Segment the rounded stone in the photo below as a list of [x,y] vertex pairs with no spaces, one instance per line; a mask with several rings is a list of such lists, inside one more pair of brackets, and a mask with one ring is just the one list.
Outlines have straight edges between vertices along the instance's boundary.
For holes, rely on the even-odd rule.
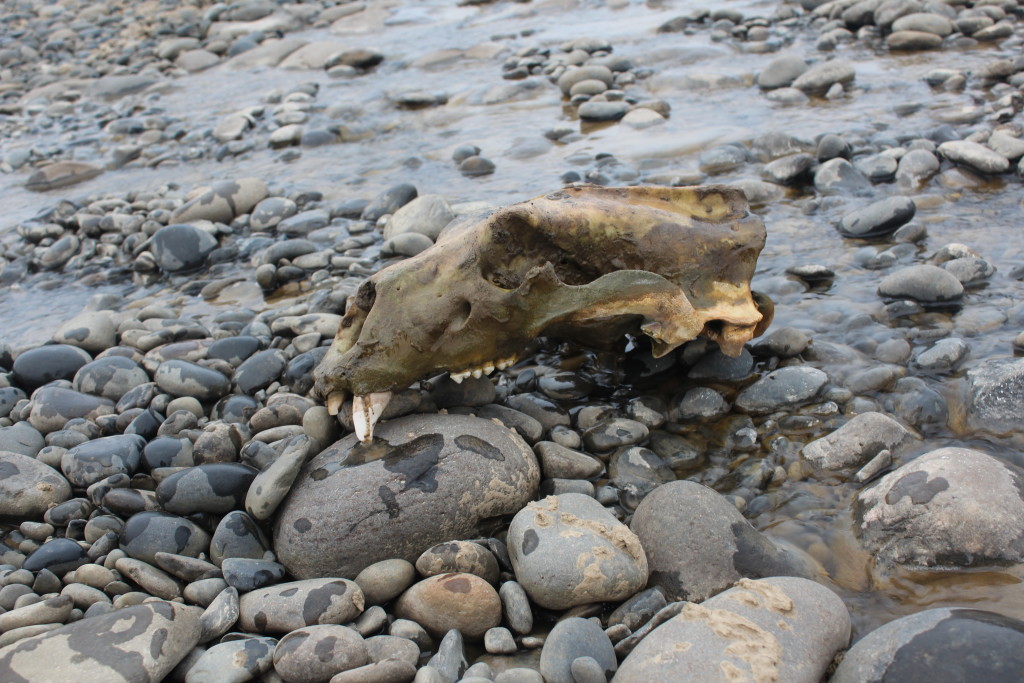
[[566,493],[529,504],[514,516],[508,532],[508,550],[517,579],[535,604],[550,609],[563,609],[587,603],[623,600],[644,587],[648,572],[647,559],[638,537],[592,497],[577,493]]
[[957,301],[962,297],[964,290],[962,283],[952,274],[940,267],[928,264],[920,264],[903,268],[885,277],[879,285],[878,291],[881,296],[889,298],[909,298],[924,303],[944,303]]
[[164,391],[173,396],[180,397],[188,396],[193,397],[202,402],[216,400],[229,393],[230,389],[230,381],[222,373],[188,361],[180,360],[168,360],[161,363],[156,372],[154,378],[157,385]]
[[250,591],[240,596],[239,611],[239,627],[248,632],[259,633],[286,633],[296,629],[319,624],[339,624],[351,622],[364,610],[364,595],[357,584],[347,579],[331,578],[327,579],[313,579],[283,583]]
[[819,369],[803,366],[788,366],[771,372],[740,392],[734,405],[747,412],[756,415],[766,414],[798,405],[813,399],[828,381],[828,376]]
[[967,432],[983,431],[1000,436],[1015,434],[1024,431],[1021,418],[1024,407],[1024,359],[997,358],[988,360],[968,370],[957,394],[951,421],[958,431]]
[[383,233],[384,239],[392,239],[402,234],[411,233],[421,234],[429,238],[432,242],[436,241],[441,231],[455,218],[455,214],[447,200],[442,195],[430,194],[417,197],[396,211],[392,216],[385,227]]
[[572,672],[573,662],[580,658],[591,658],[597,662],[604,675],[603,680],[610,680],[617,668],[617,658],[612,644],[601,626],[587,619],[576,617],[560,620],[546,637],[540,657],[539,669],[546,683],[578,683]]
[[883,236],[890,234],[913,218],[916,212],[914,201],[907,197],[896,196],[881,200],[847,214],[841,220],[839,224],[839,230],[845,237],[866,238]]
[[809,68],[807,64],[801,57],[794,55],[782,55],[772,60],[757,77],[757,85],[761,88],[767,90],[789,86]]
[[254,208],[250,217],[250,227],[254,230],[264,231],[274,227],[284,219],[291,217],[297,213],[297,206],[295,202],[283,197],[269,197],[259,202]]
[[0,679],[11,681],[21,680],[100,681],[158,681],[164,679],[197,643],[200,635],[199,609],[162,601],[125,608],[72,623],[43,634],[23,639],[0,650]]
[[481,521],[520,510],[533,496],[539,483],[539,469],[532,450],[517,434],[491,421],[462,415],[419,415],[386,421],[377,426],[375,440],[363,445],[351,434],[327,449],[305,466],[279,510],[274,534],[276,555],[296,577],[329,576],[353,576],[366,567],[382,559],[400,558],[414,561],[428,546],[454,538],[479,536]]
[[51,344],[30,349],[21,353],[15,358],[12,370],[15,383],[26,392],[30,392],[43,385],[58,379],[72,380],[80,368],[90,362],[92,358],[87,351],[76,346],[65,344]]
[[210,536],[196,524],[184,518],[162,512],[147,511],[136,514],[129,518],[119,536],[120,548],[132,557],[156,565],[156,553],[164,552],[195,557],[208,550]]
[[156,489],[157,500],[167,512],[184,515],[198,512],[223,513],[240,508],[244,501],[248,488],[258,473],[256,469],[241,463],[224,462],[203,464],[174,473],[163,480]]
[[829,683],[857,683],[864,681],[1017,681],[1024,668],[1024,621],[996,613],[969,608],[956,607],[930,609],[896,619],[868,633],[847,651]]
[[210,189],[200,194],[173,212],[171,220],[177,223],[186,223],[198,220],[206,220],[228,224],[237,216],[247,213],[268,194],[266,184],[258,178],[243,178],[236,181],[223,181],[215,183]]
[[74,377],[72,386],[77,391],[117,401],[133,388],[149,382],[149,376],[146,371],[130,359],[122,356],[108,356],[88,363],[80,368]]
[[416,577],[416,569],[410,561],[395,558],[374,563],[361,571],[354,579],[363,591],[367,605],[382,605],[395,598],[403,592],[412,584]]
[[59,344],[68,344],[77,346],[91,353],[97,353],[115,345],[117,331],[109,311],[93,311],[80,314],[63,324],[53,336],[53,341]]
[[141,462],[145,439],[138,435],[125,434],[94,439],[73,447],[66,451],[61,458],[61,470],[74,487],[85,488],[114,474],[126,474],[130,476],[137,471]]
[[493,585],[497,583],[499,575],[497,560],[487,548],[470,541],[448,541],[429,548],[417,559],[415,566],[420,575],[427,577],[448,573],[468,573],[476,575]]
[[817,467],[829,470],[863,466],[883,449],[896,453],[899,447],[912,438],[911,432],[893,418],[879,412],[867,412],[858,415],[834,432],[807,444],[802,451],[803,457]]
[[175,224],[160,228],[150,241],[150,249],[159,268],[165,272],[175,273],[196,270],[205,263],[207,257],[218,245],[217,239],[206,231],[189,224]]
[[326,624],[309,626],[292,631],[279,641],[274,651],[274,670],[288,683],[316,683],[329,681],[335,674],[365,665],[369,662],[366,646],[362,637],[354,630],[345,626]]
[[848,643],[851,629],[850,616],[841,599],[827,588],[810,580],[788,577],[773,577],[759,580],[741,579],[736,586],[701,603],[680,603],[678,614],[649,633],[623,661],[615,678],[616,683],[644,683],[663,680],[716,681],[725,680],[776,680],[791,683],[820,683],[836,653]]
[[823,93],[836,83],[846,84],[853,81],[855,77],[855,71],[852,63],[843,59],[835,59],[815,64],[793,81],[792,87],[808,93]]
[[819,570],[804,552],[781,545],[754,529],[728,499],[713,490],[691,481],[674,481],[658,487],[639,504],[630,524],[645,552],[650,571],[650,583],[662,590],[670,601],[684,600],[701,601],[723,590],[742,578],[759,578],[769,576],[814,576]]
[[466,638],[481,639],[486,631],[500,624],[502,612],[500,597],[491,584],[477,576],[465,573],[450,573],[430,577],[415,584],[403,593],[394,606],[395,616],[417,622],[435,637],[441,637],[452,629],[456,629]]
[[964,165],[985,174],[998,174],[1007,172],[1010,168],[1010,161],[1004,156],[979,143],[966,140],[956,140],[942,143],[938,148],[938,152],[954,163]]
[[69,499],[71,495],[71,487],[67,480],[57,471],[32,457],[17,453],[0,451],[0,516],[7,518],[28,519],[40,519],[46,510]]
[[885,476],[872,486],[860,492],[854,502],[855,529],[864,545],[881,561],[916,567],[967,567],[1024,562],[1024,495],[1020,486],[1024,471],[978,450],[948,447],[924,454]]
[[272,554],[269,550],[269,543],[262,530],[250,516],[240,510],[233,510],[223,517],[215,530],[211,540],[210,560],[219,566],[227,558],[272,559]]

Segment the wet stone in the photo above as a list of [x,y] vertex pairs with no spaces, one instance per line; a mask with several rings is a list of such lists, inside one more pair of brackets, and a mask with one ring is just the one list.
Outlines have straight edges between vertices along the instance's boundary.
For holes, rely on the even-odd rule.
[[963,294],[963,286],[955,276],[940,267],[927,264],[921,264],[905,267],[885,277],[879,285],[879,295],[889,298],[909,298],[924,303],[940,304],[959,301]]
[[592,659],[597,665],[600,676],[599,680],[610,680],[617,668],[617,659],[611,642],[601,627],[590,620],[577,617],[572,617],[558,622],[547,637],[541,652],[539,667],[544,680],[549,683],[578,683],[580,679],[575,676],[574,662],[580,658]]
[[767,576],[805,576],[814,574],[813,561],[801,551],[782,546],[753,528],[724,496],[695,482],[676,481],[662,485],[646,497],[637,508],[630,525],[643,547],[650,570],[649,583],[661,589],[669,601],[684,600],[701,601],[723,590],[741,578],[759,578]]
[[171,220],[176,223],[187,223],[198,220],[206,220],[229,224],[235,216],[249,212],[256,204],[267,196],[268,192],[264,182],[256,178],[244,178],[237,181],[222,181],[214,184],[210,189],[191,200],[173,212]]
[[716,349],[704,354],[693,366],[687,375],[690,379],[713,381],[740,381],[749,377],[753,369],[753,359],[749,351],[745,347],[738,356],[734,357],[729,356]]
[[990,359],[967,371],[961,387],[957,419],[966,429],[983,431],[998,435],[1006,435],[1022,431],[1020,417],[1024,402],[1024,359]]
[[466,573],[448,573],[427,578],[415,584],[403,593],[394,606],[395,616],[417,622],[435,637],[440,637],[454,628],[468,638],[481,639],[486,631],[498,625],[501,619],[501,602],[497,592],[487,581],[475,575]]
[[202,552],[206,552],[209,546],[210,536],[196,524],[184,518],[162,512],[145,511],[134,515],[129,518],[119,536],[120,548],[132,557],[154,564],[156,552],[165,552],[192,557],[196,557]]
[[872,631],[856,642],[844,656],[831,679],[832,683],[850,683],[869,680],[971,680],[984,681],[1013,680],[1024,667],[1024,622],[1001,614],[969,608],[956,607],[929,609],[894,620]]
[[79,680],[134,681],[163,679],[197,643],[200,631],[198,609],[161,601],[127,608],[75,622],[43,634],[21,640],[0,650],[0,678],[7,680]]
[[165,467],[189,467],[194,465],[192,454],[192,443],[189,439],[169,436],[158,436],[145,445],[142,456],[142,469],[150,471],[154,469]]
[[841,59],[835,59],[815,64],[793,81],[792,87],[808,93],[823,93],[836,83],[846,84],[853,81],[855,77],[855,71],[853,66],[849,61]]
[[604,470],[603,464],[598,460],[590,456],[549,441],[542,441],[535,444],[534,449],[538,457],[544,478],[588,479],[599,476]]
[[828,380],[828,376],[819,369],[802,366],[789,366],[771,372],[740,392],[736,400],[736,406],[749,413],[757,415],[765,414],[799,405],[813,399],[817,395]]
[[840,195],[867,195],[871,193],[871,183],[861,170],[843,158],[833,158],[818,166],[814,174],[814,186],[819,193],[827,195],[831,194]]
[[298,209],[294,201],[283,197],[268,197],[257,204],[253,210],[250,219],[250,226],[255,230],[263,231],[273,228],[284,219],[288,218],[296,214]]
[[[680,677],[685,680],[722,680],[724,671],[732,672],[731,677],[756,680],[763,675],[765,660],[744,654],[753,651],[767,655],[767,648],[771,651],[770,670],[782,680],[798,683],[815,683],[821,680],[837,652],[848,643],[851,629],[850,616],[842,601],[829,589],[805,578],[773,577],[759,580],[740,579],[738,585],[700,604],[688,603],[682,605],[679,614],[654,629],[622,662],[615,680],[630,683]],[[680,643],[687,643],[689,647],[676,647]]]
[[449,203],[442,195],[430,194],[432,195],[420,195],[397,210],[388,222],[383,232],[384,239],[393,239],[402,234],[413,233],[422,234],[432,241],[436,241],[440,233],[456,216]]
[[582,494],[568,493],[558,496],[550,496],[541,501],[529,504],[515,516],[509,529],[508,540],[510,558],[518,581],[536,604],[551,609],[561,609],[593,602],[622,600],[642,588],[647,578],[647,563],[643,549],[635,535],[594,499]]
[[950,260],[942,264],[942,268],[951,273],[965,286],[974,285],[985,282],[995,273],[996,269],[992,264],[982,258],[972,257],[964,257]]
[[884,449],[896,454],[901,446],[913,439],[913,435],[901,424],[887,415],[875,412],[861,413],[835,431],[804,446],[802,453],[805,458],[817,467],[830,470],[862,466]]
[[[92,360],[88,352],[76,346],[65,344],[54,344],[36,347],[20,353],[14,360],[13,368],[13,377],[16,384],[26,392],[30,392],[43,385],[58,379],[72,380],[80,368]],[[87,332],[83,332],[83,337]]]
[[345,626],[327,624],[304,627],[291,632],[279,641],[274,652],[274,669],[287,683],[306,683],[312,681],[326,681],[336,674],[366,665],[369,661],[366,645],[362,637],[352,629]]
[[27,455],[6,451],[0,451],[0,516],[7,518],[30,519],[40,519],[46,510],[69,499],[71,495],[71,488],[67,480],[52,468]]
[[939,153],[954,163],[964,165],[976,171],[987,174],[997,174],[1007,172],[1010,168],[1010,162],[1007,158],[979,143],[965,140],[943,142],[938,148]]
[[634,509],[645,496],[663,483],[674,481],[676,477],[672,470],[654,451],[640,447],[624,447],[614,452],[609,460],[608,475],[611,484],[620,490],[620,502],[628,509]]
[[839,223],[839,230],[845,237],[867,238],[884,236],[890,234],[913,218],[916,208],[913,201],[906,197],[890,197],[856,210],[844,216]]
[[966,567],[1018,562],[1024,557],[1024,507],[1020,484],[1023,474],[1020,469],[977,450],[950,447],[931,451],[902,466],[858,494],[854,505],[855,529],[865,546],[881,560],[909,566],[944,567]]
[[757,85],[764,90],[771,90],[777,88],[789,86],[808,69],[807,63],[801,58],[795,55],[783,55],[772,60],[757,77]]
[[37,170],[29,177],[25,184],[26,189],[37,192],[44,192],[80,183],[91,179],[103,173],[103,169],[89,163],[72,161],[58,161]]
[[314,579],[284,583],[247,592],[240,597],[239,627],[248,632],[259,633],[285,633],[310,625],[349,623],[363,611],[364,601],[363,594],[358,585],[348,579],[329,579]]
[[276,554],[295,577],[353,575],[376,561],[392,558],[415,560],[426,547],[456,537],[473,537],[481,520],[516,511],[531,498],[539,481],[539,469],[531,449],[513,432],[488,420],[458,415],[412,415],[379,424],[372,444],[358,444],[354,434],[341,440],[307,463],[278,512],[274,536]]
[[591,121],[611,121],[621,119],[629,111],[630,105],[624,101],[601,101],[591,100],[581,104],[578,110],[578,114],[581,119]]
[[108,356],[88,363],[79,369],[73,379],[73,388],[77,391],[98,396],[115,401],[119,400],[133,388],[149,382],[149,375],[131,359],[119,356]]
[[952,370],[969,355],[970,347],[965,340],[955,337],[939,340],[929,348],[919,351],[914,358],[914,364],[921,369],[931,371],[945,371]]
[[582,436],[583,442],[589,451],[606,452],[624,446],[640,443],[648,437],[649,431],[648,426],[636,421],[623,418],[612,418],[601,422],[583,432]]
[[218,246],[217,239],[207,231],[188,224],[176,224],[163,227],[155,233],[150,243],[150,249],[160,269],[170,273],[185,272],[195,270],[202,266],[211,252]]
[[61,458],[61,469],[72,485],[78,488],[85,488],[101,480],[116,474],[132,475],[138,470],[141,460],[145,439],[137,435],[124,434],[95,439],[69,449]]
[[407,183],[400,183],[383,192],[372,200],[363,211],[361,216],[362,220],[375,221],[385,215],[394,213],[403,206],[415,199],[418,193],[414,185]]

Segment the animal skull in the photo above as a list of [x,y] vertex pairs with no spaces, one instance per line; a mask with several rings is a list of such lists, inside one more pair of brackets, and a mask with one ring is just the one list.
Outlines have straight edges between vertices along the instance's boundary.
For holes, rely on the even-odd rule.
[[699,335],[716,340],[725,354],[739,355],[744,343],[761,334],[771,321],[773,307],[769,298],[750,291],[750,280],[766,237],[763,221],[750,213],[742,191],[724,186],[611,188],[586,186],[569,188],[511,206],[459,219],[447,226],[433,247],[370,276],[350,299],[334,343],[314,373],[316,392],[326,400],[329,411],[336,415],[348,392],[353,396],[353,419],[360,439],[367,442],[392,393],[422,378],[448,370],[455,381],[492,372],[515,362],[530,341],[542,335],[571,339],[598,347],[629,333],[644,333],[652,339],[654,355],[660,357]]

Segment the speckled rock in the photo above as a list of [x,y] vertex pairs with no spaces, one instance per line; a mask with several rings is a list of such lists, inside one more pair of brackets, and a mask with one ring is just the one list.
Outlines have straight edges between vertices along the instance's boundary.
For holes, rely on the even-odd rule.
[[602,674],[602,680],[609,680],[617,668],[617,661],[613,645],[601,626],[589,620],[576,617],[571,617],[558,622],[545,639],[540,658],[539,669],[546,683],[578,683],[572,672],[573,663],[579,658],[585,657],[595,660]]
[[129,518],[119,536],[120,548],[130,556],[156,565],[156,553],[165,552],[192,557],[198,557],[199,553],[207,551],[211,537],[196,524],[184,518],[162,512],[147,511],[136,514]]
[[853,81],[855,77],[855,71],[853,65],[848,61],[840,58],[816,63],[793,81],[792,87],[808,93],[823,93],[836,83],[845,84]]
[[199,269],[205,262],[207,257],[218,245],[217,239],[208,231],[186,224],[175,224],[160,228],[152,238],[149,245],[157,265],[161,270],[171,273],[185,272]]
[[274,670],[288,683],[316,683],[329,681],[335,674],[366,665],[369,659],[363,638],[354,630],[345,626],[328,624],[304,627],[293,631],[280,640],[274,652]]
[[384,228],[383,235],[385,239],[391,239],[401,234],[412,232],[420,233],[432,240],[436,241],[442,229],[455,218],[455,214],[447,200],[442,195],[420,195],[396,211]]
[[1002,436],[1018,433],[1024,430],[1021,419],[1024,409],[1024,359],[1006,359],[990,359],[969,370],[961,384],[954,419],[957,427],[963,431],[982,431]]
[[912,433],[891,417],[877,412],[866,412],[858,415],[837,430],[804,446],[802,453],[803,457],[819,468],[834,470],[850,467],[858,467],[865,464],[883,449],[896,453],[903,444],[913,439]]
[[198,642],[200,630],[198,609],[165,602],[156,602],[127,608],[72,623],[44,634],[24,639],[0,650],[0,679],[7,681],[93,681],[129,682],[162,680]]
[[97,353],[115,345],[116,339],[116,327],[109,311],[93,311],[79,314],[70,320],[62,324],[54,335],[52,340],[58,344],[68,344],[77,346],[93,354]]
[[365,567],[382,559],[401,558],[414,561],[423,550],[438,542],[477,535],[477,526],[482,520],[517,511],[532,498],[539,482],[539,469],[532,451],[518,435],[488,420],[460,415],[414,415],[378,424],[373,444],[362,445],[350,434],[307,463],[279,511],[274,536],[276,554],[294,576],[354,576]]
[[146,440],[139,435],[123,434],[88,441],[66,451],[61,458],[61,470],[74,487],[85,488],[103,479],[116,474],[132,475],[138,470]]
[[855,529],[864,544],[879,560],[912,566],[968,567],[1024,561],[1024,473],[1018,468],[977,450],[951,447],[932,451],[900,467],[857,495],[854,504]]
[[476,575],[493,585],[497,583],[499,572],[497,561],[492,553],[480,544],[469,541],[450,541],[433,546],[420,555],[415,564],[417,570],[422,576],[427,577],[448,573],[464,572]]
[[83,393],[90,394],[117,401],[131,389],[149,382],[149,376],[146,371],[130,359],[120,356],[109,356],[88,363],[78,370],[73,379],[73,389]]
[[266,185],[262,180],[255,178],[244,178],[237,181],[223,181],[216,183],[210,188],[174,211],[171,220],[177,223],[186,223],[197,220],[207,220],[224,223],[230,223],[234,217],[249,212],[256,204],[267,196],[268,192]]
[[273,654],[277,643],[275,639],[267,637],[247,637],[239,639],[224,641],[207,649],[189,668],[185,679],[186,683],[242,683],[253,679],[270,670],[273,664]]
[[271,560],[236,557],[227,557],[222,560],[221,569],[224,579],[228,584],[243,593],[277,583],[287,574],[284,566]]
[[337,624],[350,622],[362,612],[364,605],[363,593],[357,584],[349,580],[333,578],[296,581],[258,589],[242,595],[240,599],[239,627],[248,632],[261,633],[286,633],[302,627],[320,624]]
[[239,510],[233,510],[225,515],[218,524],[211,539],[210,559],[219,566],[226,558],[274,559],[269,549],[269,542],[260,527],[249,515]]
[[441,637],[452,629],[456,629],[467,638],[480,639],[488,629],[500,624],[502,611],[500,599],[496,590],[486,581],[475,575],[466,573],[450,573],[430,577],[415,584],[403,593],[395,603],[394,612],[399,618],[408,619],[420,624],[435,637]]
[[1004,156],[979,143],[965,140],[943,142],[938,148],[938,152],[954,163],[965,165],[979,172],[989,174],[997,174],[1007,172],[1010,167],[1010,161]]
[[8,518],[27,519],[40,519],[45,511],[51,507],[67,500],[71,497],[71,487],[67,480],[57,471],[32,457],[12,452],[0,451],[0,516]]
[[636,535],[620,522],[597,501],[583,494],[568,493],[558,496],[550,496],[541,501],[529,504],[514,517],[509,529],[507,542],[511,561],[518,581],[536,604],[551,609],[562,609],[586,603],[622,600],[643,588],[647,580],[647,559]]
[[870,632],[854,644],[844,656],[829,683],[859,683],[863,681],[905,681],[909,683],[948,681],[1016,681],[1024,669],[1024,621],[991,612],[966,608],[939,608],[925,610],[892,621]]
[[26,421],[20,421],[9,427],[0,427],[0,452],[16,453],[33,458],[47,445],[42,434]]
[[636,683],[669,680],[717,681],[754,680],[774,680],[795,683],[819,683],[837,652],[848,643],[851,626],[849,613],[841,600],[827,588],[808,580],[789,577],[773,577],[759,580],[742,579],[736,586],[700,604],[685,604],[678,615],[653,630],[623,661],[613,681],[617,683]]
[[660,587],[670,601],[682,600],[701,601],[723,590],[741,578],[760,578],[768,576],[815,576],[821,570],[806,553],[782,544],[755,530],[727,499],[711,489],[691,481],[677,481],[661,485],[640,503],[629,526],[638,537],[647,556],[651,585]]
[[239,508],[242,504],[250,485],[258,473],[253,467],[240,463],[206,463],[171,474],[161,481],[156,490],[157,499],[166,511],[175,514],[189,514],[197,512],[224,513]]
[[179,397],[186,396],[194,397],[202,402],[215,400],[229,393],[230,389],[230,380],[218,371],[185,360],[169,360],[160,364],[154,376],[155,383],[164,391],[173,396]]

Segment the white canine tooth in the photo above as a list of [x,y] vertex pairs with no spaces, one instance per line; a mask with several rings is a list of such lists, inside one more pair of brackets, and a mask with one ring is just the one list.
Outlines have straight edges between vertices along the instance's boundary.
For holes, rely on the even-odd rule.
[[338,414],[345,400],[345,393],[341,391],[333,391],[328,396],[326,400],[326,406],[330,415],[334,416]]
[[473,369],[471,373],[474,378],[480,378],[483,374],[482,370],[479,368],[475,368],[477,369]]
[[361,442],[368,442],[372,440],[374,427],[392,397],[392,391],[374,392],[364,396],[357,395],[353,399],[353,421],[356,435]]

